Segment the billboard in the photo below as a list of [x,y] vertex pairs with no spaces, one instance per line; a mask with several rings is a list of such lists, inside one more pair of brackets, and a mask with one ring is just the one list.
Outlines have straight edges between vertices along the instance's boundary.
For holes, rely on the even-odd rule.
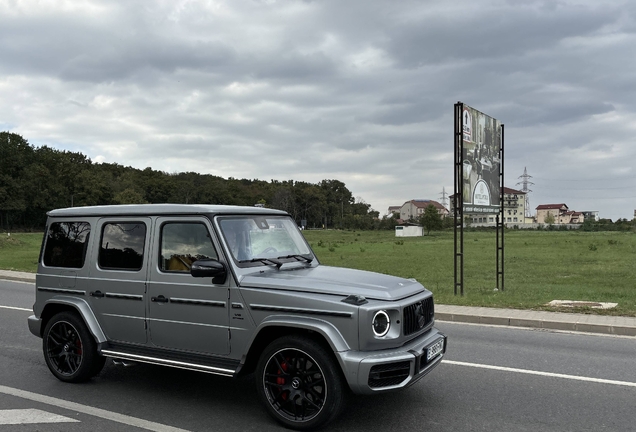
[[462,160],[463,182],[462,186],[463,208],[463,214],[481,214],[485,213],[496,214],[500,213],[500,184],[502,129],[501,122],[469,106],[462,104],[461,120]]

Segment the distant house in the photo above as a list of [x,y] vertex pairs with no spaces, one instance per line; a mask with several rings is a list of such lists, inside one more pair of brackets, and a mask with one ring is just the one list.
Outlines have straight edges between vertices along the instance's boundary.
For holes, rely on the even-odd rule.
[[537,223],[546,223],[546,219],[548,215],[552,215],[554,220],[554,224],[582,224],[584,220],[584,215],[582,212],[570,211],[567,205],[563,203],[558,204],[544,204],[540,205],[536,208],[537,212]]
[[387,215],[391,217],[395,217],[399,218],[400,216],[400,212],[401,206],[390,206],[388,209]]
[[525,217],[526,207],[526,192],[521,191],[505,187],[503,189],[504,194],[503,207],[504,207],[503,222],[508,223],[522,223],[526,222]]
[[582,224],[584,221],[584,216],[582,212],[570,211],[564,214],[560,215],[560,223],[567,224]]
[[423,227],[416,224],[410,223],[405,223],[395,227],[395,237],[404,237],[423,236]]
[[569,211],[569,209],[567,205],[563,203],[558,204],[543,204],[536,207],[536,213],[537,223],[544,224],[547,216],[550,215],[554,218],[554,223],[558,223],[560,213],[565,213]]
[[425,211],[426,207],[433,205],[437,210],[441,217],[444,218],[449,215],[449,211],[443,205],[438,202],[433,200],[419,199],[416,199],[405,202],[400,208],[400,219],[407,220],[415,220],[419,218]]
[[[526,209],[526,193],[522,191],[506,187],[502,188],[504,193],[503,202],[503,218],[502,222],[506,224],[512,224],[529,223],[533,220],[525,217]],[[471,215],[471,223],[483,225],[495,225],[496,221],[497,213],[493,213],[489,214],[477,214]],[[451,212],[454,212],[453,203],[453,195],[451,195]]]
[[583,214],[584,220],[588,220],[589,219],[595,221],[599,221],[600,217],[599,216],[599,211],[582,211],[581,213]]

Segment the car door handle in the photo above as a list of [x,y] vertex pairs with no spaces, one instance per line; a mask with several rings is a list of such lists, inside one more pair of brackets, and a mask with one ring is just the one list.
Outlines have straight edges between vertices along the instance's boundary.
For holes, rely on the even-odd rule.
[[90,291],[90,296],[99,298],[103,298],[105,295],[105,294],[98,290],[97,291],[91,292]]
[[161,303],[165,303],[169,302],[169,299],[162,295],[161,295],[157,297],[151,297],[151,301],[154,302]]

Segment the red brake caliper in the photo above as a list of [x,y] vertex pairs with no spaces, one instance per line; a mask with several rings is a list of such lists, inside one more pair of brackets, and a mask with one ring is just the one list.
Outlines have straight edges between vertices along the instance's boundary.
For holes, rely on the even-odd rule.
[[[284,371],[286,372],[288,368],[287,362],[283,362],[281,365],[281,369],[278,370],[278,375],[282,375]],[[281,376],[277,378],[277,384],[281,386],[285,384],[285,378]],[[287,392],[286,392],[281,395],[281,396],[283,400],[286,400],[288,395]]]

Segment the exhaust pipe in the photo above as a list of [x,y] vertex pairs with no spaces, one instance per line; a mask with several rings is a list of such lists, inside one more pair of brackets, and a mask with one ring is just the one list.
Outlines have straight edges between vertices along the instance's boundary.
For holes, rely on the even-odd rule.
[[127,367],[136,366],[138,363],[128,360],[116,359],[112,359],[113,363],[115,365]]

